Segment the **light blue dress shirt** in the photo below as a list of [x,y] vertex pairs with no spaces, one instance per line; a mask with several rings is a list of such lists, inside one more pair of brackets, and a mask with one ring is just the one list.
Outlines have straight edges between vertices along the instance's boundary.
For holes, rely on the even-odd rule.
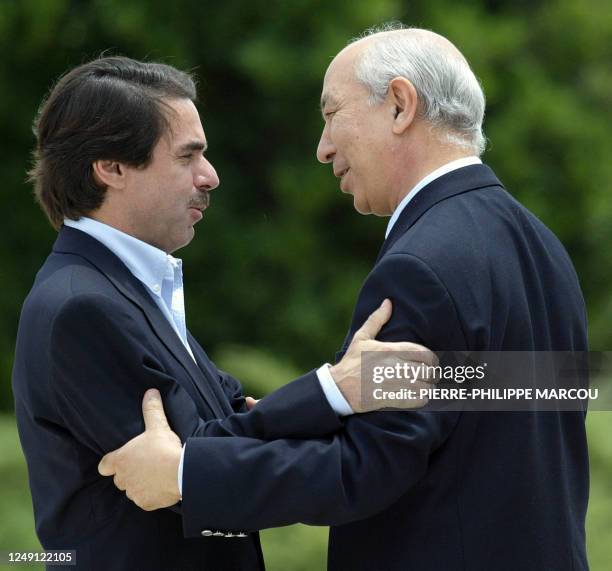
[[182,270],[182,261],[151,245],[108,225],[87,217],[82,217],[77,221],[67,219],[63,221],[65,225],[84,232],[99,241],[115,254],[127,267],[130,271],[146,288],[184,345],[191,356],[195,360],[187,339],[187,334],[184,301]]

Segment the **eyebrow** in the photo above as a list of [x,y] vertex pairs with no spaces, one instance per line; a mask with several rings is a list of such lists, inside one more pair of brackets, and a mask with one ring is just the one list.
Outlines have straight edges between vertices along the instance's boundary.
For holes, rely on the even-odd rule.
[[321,98],[320,103],[321,112],[323,113],[325,107],[328,103],[332,105],[337,104],[337,102],[335,98],[331,95],[327,93],[324,93]]
[[202,152],[206,151],[208,147],[207,143],[200,141],[195,140],[187,142],[179,147],[177,153],[180,154],[184,153],[197,151]]

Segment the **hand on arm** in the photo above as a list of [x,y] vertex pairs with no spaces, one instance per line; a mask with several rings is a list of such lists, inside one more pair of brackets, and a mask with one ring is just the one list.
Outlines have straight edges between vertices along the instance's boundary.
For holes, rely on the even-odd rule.
[[[385,299],[379,308],[372,313],[361,327],[356,332],[345,354],[340,362],[330,368],[330,372],[338,387],[354,412],[359,413],[374,411],[389,406],[384,400],[362,399],[361,390],[364,381],[362,377],[362,367],[364,353],[380,352],[380,359],[376,356],[376,362],[381,364],[401,361],[416,366],[422,363],[433,367],[439,363],[435,354],[422,345],[409,342],[384,342],[375,340],[377,335],[390,318],[392,313],[392,305],[390,300]],[[394,401],[394,408],[410,409],[423,407],[428,401],[427,397],[420,399],[405,399]],[[418,393],[421,388],[425,388],[436,381],[435,377],[427,378],[420,377],[414,380],[411,387]]]
[[181,440],[170,428],[165,415],[161,398],[158,390],[150,390],[145,393],[142,407],[145,426],[145,431],[120,448],[104,456],[98,466],[99,473],[103,476],[113,476],[115,487],[126,492],[127,497],[144,510],[149,511],[174,505],[180,500],[177,477],[182,450]]

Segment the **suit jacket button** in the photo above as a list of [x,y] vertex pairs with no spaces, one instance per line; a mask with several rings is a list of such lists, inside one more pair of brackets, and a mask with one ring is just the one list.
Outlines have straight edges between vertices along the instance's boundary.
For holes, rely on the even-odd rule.
[[224,533],[220,531],[215,531],[212,535],[216,537],[223,537],[224,535]]
[[212,534],[214,533],[210,530],[203,530],[201,533],[202,536],[207,537],[214,535]]

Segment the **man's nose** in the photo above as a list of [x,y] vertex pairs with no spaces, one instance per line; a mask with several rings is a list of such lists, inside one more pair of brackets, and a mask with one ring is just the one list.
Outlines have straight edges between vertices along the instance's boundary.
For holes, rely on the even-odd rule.
[[332,162],[335,155],[335,147],[332,142],[328,132],[328,128],[327,123],[323,130],[317,149],[316,154],[317,158],[321,163],[326,164]]
[[202,157],[202,161],[195,175],[194,183],[197,189],[210,191],[218,187],[220,182],[215,169],[211,163],[206,158]]

